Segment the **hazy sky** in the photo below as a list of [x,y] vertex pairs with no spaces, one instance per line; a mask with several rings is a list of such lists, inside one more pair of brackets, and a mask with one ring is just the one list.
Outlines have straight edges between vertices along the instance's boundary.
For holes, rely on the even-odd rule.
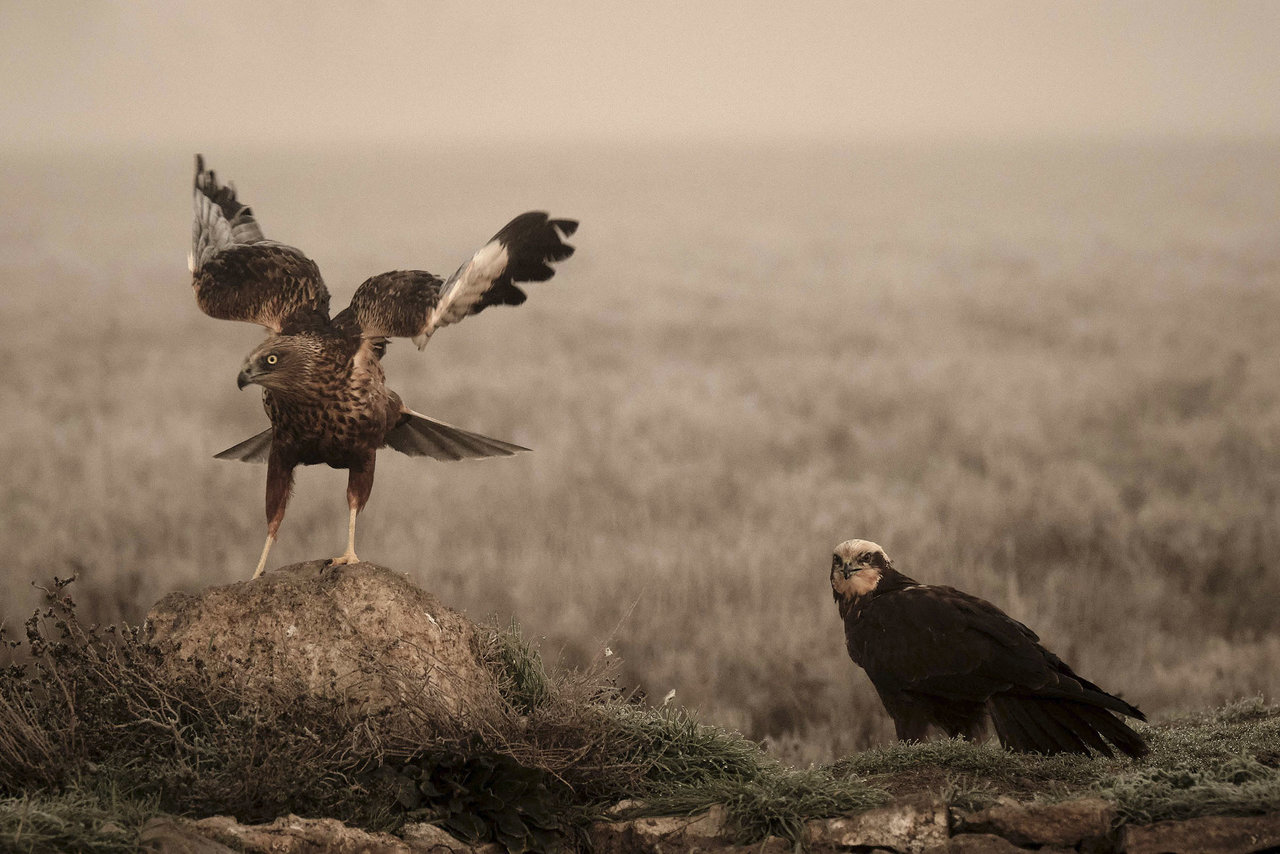
[[90,2],[0,0],[0,135],[21,146],[157,143],[199,147],[245,140],[253,142],[501,139],[519,136],[570,138],[844,137],[1018,137],[1052,135],[1280,135],[1280,2],[874,2],[460,2],[456,3]]

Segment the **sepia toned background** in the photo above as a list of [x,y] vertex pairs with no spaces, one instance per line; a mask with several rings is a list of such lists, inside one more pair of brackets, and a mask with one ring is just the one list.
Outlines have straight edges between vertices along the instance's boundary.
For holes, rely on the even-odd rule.
[[[385,361],[390,382],[416,410],[536,449],[513,459],[446,465],[385,453],[358,536],[361,557],[401,570],[473,618],[517,619],[551,662],[584,667],[612,650],[622,660],[620,682],[698,709],[703,720],[737,728],[794,762],[823,761],[888,738],[892,731],[865,678],[849,662],[825,577],[832,545],[854,535],[879,541],[908,575],[984,595],[1032,627],[1071,664],[1156,717],[1280,688],[1280,128],[1280,7],[1262,3],[697,4],[468,4],[272,5],[1,3],[0,16],[0,549],[0,614],[16,625],[37,601],[30,582],[79,572],[79,601],[97,620],[137,619],[164,593],[247,578],[261,548],[264,468],[212,460],[213,454],[266,426],[256,391],[237,392],[234,374],[262,331],[201,316],[187,287],[192,155],[199,150],[254,208],[268,236],[301,247],[322,266],[337,309],[368,274],[410,266],[446,274],[515,213],[534,207],[581,219],[577,255],[519,309],[495,309],[435,337],[424,353],[396,342]],[[271,563],[332,556],[345,544],[345,472],[304,469]]]

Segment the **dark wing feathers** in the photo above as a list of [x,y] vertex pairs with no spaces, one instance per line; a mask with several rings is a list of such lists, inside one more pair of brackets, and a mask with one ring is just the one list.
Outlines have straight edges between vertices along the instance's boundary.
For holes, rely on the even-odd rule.
[[883,678],[909,686],[967,699],[985,699],[985,693],[1017,681],[1038,681],[1046,669],[1035,634],[988,603],[951,588],[920,585],[876,598],[855,624],[860,636],[868,639],[860,661],[874,680],[881,671]]
[[493,304],[520,305],[527,295],[513,283],[546,281],[553,277],[555,271],[549,264],[565,260],[574,254],[574,247],[564,243],[562,237],[566,238],[576,233],[578,222],[571,220],[551,220],[544,212],[528,212],[515,218],[496,234],[490,242],[499,242],[508,248],[507,268],[480,296],[472,313],[476,313]]
[[358,287],[349,305],[334,318],[335,325],[351,333],[357,333],[365,337],[413,337],[419,333],[428,314],[437,305],[444,280],[426,271],[409,270],[383,273],[368,279]]
[[520,305],[527,297],[515,283],[548,280],[555,274],[552,264],[570,257],[575,249],[562,241],[577,229],[576,221],[550,218],[545,212],[529,212],[514,218],[446,281],[424,271],[398,271],[369,278],[357,290],[348,309],[334,319],[348,329],[353,322],[365,337],[385,336],[412,337],[421,350],[435,330],[495,305]]
[[213,170],[205,170],[203,158],[197,154],[194,187],[193,243],[189,261],[199,309],[215,318],[253,322],[277,332],[319,315],[327,319],[329,296],[317,266],[298,249],[265,239],[249,207],[238,201],[233,185],[219,183]]
[[1112,745],[1127,755],[1135,758],[1146,755],[1149,749],[1141,737],[1118,718],[1106,710],[1090,703],[1057,699],[1031,694],[1011,692],[994,695],[989,702],[991,718],[1001,742],[1012,750],[1049,754],[1062,753],[1087,753],[1089,747],[1108,757],[1113,756]]
[[1143,740],[1110,712],[1146,720],[1141,711],[1074,673],[1063,661],[1040,645],[1034,632],[987,602],[952,588],[918,585],[876,597],[846,626],[850,650],[880,691],[902,692],[957,702],[987,701],[1001,743],[1014,749],[1048,753],[1069,752],[1088,753],[1090,748],[1111,756],[1105,739],[1132,757],[1147,752]]
[[[575,249],[562,241],[576,231],[576,221],[550,218],[545,212],[527,212],[510,221],[447,281],[425,271],[395,271],[372,277],[359,286],[349,306],[333,320],[338,329],[365,337],[412,337],[421,349],[436,329],[497,304],[520,305],[527,297],[515,283],[548,280],[555,274],[551,264],[570,257]],[[214,318],[255,322],[278,333],[328,319],[329,295],[316,264],[295,248],[266,239],[250,208],[239,201],[231,183],[223,185],[197,154],[194,187],[193,241],[189,261],[199,308]]]
[[216,454],[214,458],[225,460],[235,460],[254,463],[266,463],[269,457],[273,436],[273,427],[264,431]]
[[194,192],[193,248],[189,261],[192,273],[199,270],[214,254],[230,246],[263,242],[265,238],[249,207],[238,202],[233,184],[219,185],[214,172],[204,168],[203,157],[197,153]]
[[410,456],[427,456],[435,459],[451,461],[499,456],[509,456],[529,449],[461,429],[412,411],[404,412],[399,423],[386,436],[386,445]]

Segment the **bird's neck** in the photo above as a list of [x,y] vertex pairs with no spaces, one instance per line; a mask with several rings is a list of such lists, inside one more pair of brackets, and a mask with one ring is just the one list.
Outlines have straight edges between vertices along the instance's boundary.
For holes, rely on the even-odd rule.
[[842,619],[852,618],[856,619],[864,608],[878,597],[906,588],[918,585],[916,581],[890,568],[884,571],[874,587],[864,593],[851,595],[838,599],[839,612]]

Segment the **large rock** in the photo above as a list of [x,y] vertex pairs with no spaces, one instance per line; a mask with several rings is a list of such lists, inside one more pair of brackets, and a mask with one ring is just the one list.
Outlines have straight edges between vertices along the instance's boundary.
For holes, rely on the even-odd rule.
[[304,818],[290,814],[265,824],[245,825],[228,816],[215,816],[198,820],[175,817],[161,817],[151,820],[142,830],[139,841],[139,850],[163,854],[504,854],[505,849],[495,843],[472,845],[458,840],[440,828],[427,824],[409,824],[404,827],[399,836],[365,831],[332,819]]
[[914,854],[946,844],[949,836],[947,807],[942,801],[929,797],[907,798],[887,806],[870,810],[851,817],[809,822],[807,841],[813,851],[860,849],[883,849]]
[[1110,802],[1096,798],[1083,798],[1059,803],[1001,803],[963,818],[957,827],[962,833],[990,834],[999,836],[1018,846],[1053,846],[1072,848],[1082,845],[1100,845],[1111,833],[1116,817],[1115,808]]
[[194,823],[186,819],[167,817],[158,817],[149,821],[142,829],[139,836],[139,850],[159,854],[237,854],[242,849],[236,849],[212,840],[194,828]]
[[492,672],[482,662],[481,635],[473,623],[409,581],[405,575],[368,563],[334,567],[316,561],[284,567],[255,579],[206,589],[196,594],[173,593],[160,600],[146,617],[146,638],[166,656],[202,662],[208,671],[236,681],[245,690],[263,690],[287,696],[307,694],[338,699],[354,717],[386,712],[388,720],[418,734],[454,734],[476,727],[503,707]]
[[193,826],[198,833],[217,843],[247,854],[415,854],[428,849],[414,849],[409,843],[388,834],[372,833],[347,826],[334,819],[307,819],[290,814],[265,825],[243,825],[226,816],[217,816],[196,821]]
[[1180,821],[1166,821],[1144,826],[1132,826],[1125,829],[1123,851],[1127,854],[1164,854],[1168,852],[1195,852],[1199,854],[1243,854],[1247,852],[1272,852],[1280,850],[1280,812],[1267,815],[1244,817],[1212,816]]
[[[943,844],[926,849],[924,854],[1023,854],[1028,850],[1015,845],[1002,837],[984,833],[971,833],[952,837]],[[1047,854],[1047,849],[1036,849],[1041,854]]]
[[780,838],[772,837],[762,842],[744,846],[734,843],[723,806],[715,806],[710,811],[694,816],[664,817],[649,817],[613,822],[599,822],[590,829],[591,850],[597,854],[673,854],[677,852],[697,852],[705,854],[786,854],[793,848]]

